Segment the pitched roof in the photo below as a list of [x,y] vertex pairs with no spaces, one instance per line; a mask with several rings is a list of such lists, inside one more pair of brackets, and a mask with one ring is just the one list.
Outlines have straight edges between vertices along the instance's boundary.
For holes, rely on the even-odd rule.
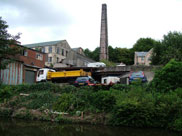
[[63,41],[66,41],[64,40],[58,40],[56,41],[43,42],[39,43],[28,44],[22,45],[30,48],[37,47],[48,46],[57,44]]
[[143,57],[141,56],[145,57],[148,52],[135,52],[136,55],[140,57]]

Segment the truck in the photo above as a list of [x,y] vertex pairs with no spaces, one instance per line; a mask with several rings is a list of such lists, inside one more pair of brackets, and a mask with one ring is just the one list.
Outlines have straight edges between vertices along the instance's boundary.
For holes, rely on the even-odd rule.
[[78,70],[68,71],[56,71],[52,69],[44,68],[43,69],[39,69],[37,73],[36,81],[38,82],[47,81],[60,82],[67,83],[65,82],[69,83],[74,82],[74,81],[77,77],[86,76],[91,76],[91,72],[87,72],[82,69]]

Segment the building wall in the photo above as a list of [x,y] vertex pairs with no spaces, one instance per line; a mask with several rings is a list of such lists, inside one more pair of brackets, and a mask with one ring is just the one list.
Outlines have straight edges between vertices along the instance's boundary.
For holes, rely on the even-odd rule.
[[[24,64],[30,65],[42,68],[44,67],[46,59],[46,54],[44,53],[39,52],[34,50],[28,49],[26,49],[27,53],[28,54],[26,54],[19,56],[19,60],[24,62]],[[38,54],[41,56],[43,57],[37,57],[37,53]]]
[[[0,81],[4,84],[15,85],[25,83],[34,83],[35,81],[37,70],[44,67],[46,58],[46,54],[41,52],[26,48],[25,49],[23,48],[22,54],[21,54],[14,56],[17,61],[16,61],[12,63],[8,64],[7,68],[3,70],[0,70]],[[29,74],[29,75],[26,73],[33,73],[33,75]]]
[[[149,52],[146,52],[148,53],[144,56],[137,56],[137,55],[135,52],[134,63],[136,65],[145,65],[149,66],[151,62],[151,60],[153,49],[149,50]],[[142,60],[142,58],[143,58],[143,59]]]
[[145,65],[145,57],[137,56],[136,57],[136,65]]
[[19,62],[16,62],[8,64],[7,68],[3,70],[0,70],[0,80],[3,84],[14,85],[21,84],[23,83],[24,73],[24,67],[23,63]]
[[71,50],[68,55],[67,58],[62,62],[65,64],[72,66],[78,67],[82,67],[87,66],[87,64],[91,62],[96,62],[91,59],[78,53],[78,52]]
[[[48,66],[54,65],[53,66],[57,63],[59,63],[66,58],[68,53],[71,49],[68,43],[66,42],[68,41],[61,41],[60,43],[53,45],[44,46],[40,46],[35,48],[36,47],[32,48],[35,49],[39,48],[37,49],[42,50],[44,47],[45,53],[49,54],[48,55],[47,57],[49,58],[45,61],[45,65]],[[52,52],[49,52],[49,48],[52,47]],[[52,60],[53,61],[49,61],[51,56]],[[59,48],[59,52],[57,52],[57,48]]]
[[149,66],[151,62],[151,60],[153,49],[151,49],[147,54],[145,58],[145,65]]

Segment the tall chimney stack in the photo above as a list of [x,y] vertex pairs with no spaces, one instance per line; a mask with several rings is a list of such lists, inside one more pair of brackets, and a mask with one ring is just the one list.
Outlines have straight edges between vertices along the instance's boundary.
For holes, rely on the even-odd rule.
[[106,4],[102,4],[102,8],[101,19],[101,26],[100,41],[100,60],[107,60],[109,59],[108,48],[108,35],[107,20],[107,6]]

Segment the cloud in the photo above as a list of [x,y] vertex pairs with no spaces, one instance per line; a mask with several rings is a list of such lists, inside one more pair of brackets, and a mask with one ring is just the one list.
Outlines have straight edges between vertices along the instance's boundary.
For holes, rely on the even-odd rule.
[[29,27],[44,27],[48,26],[53,27],[57,25],[65,27],[70,24],[72,23],[72,19],[69,17],[68,13],[65,12],[63,8],[59,4],[59,8],[55,5],[54,4],[54,0],[53,1],[53,2],[45,0],[2,0],[4,1],[0,1],[0,8],[2,9],[0,12],[0,13],[6,17],[6,21],[9,22],[12,27],[26,26]]

